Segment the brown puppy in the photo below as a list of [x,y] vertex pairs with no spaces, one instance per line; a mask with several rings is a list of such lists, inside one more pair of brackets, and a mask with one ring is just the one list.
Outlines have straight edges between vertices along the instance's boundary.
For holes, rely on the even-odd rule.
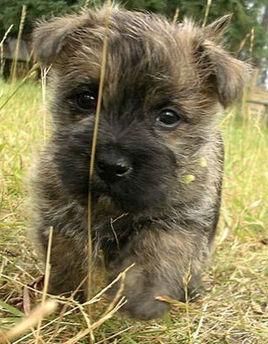
[[[74,291],[87,274],[87,201],[89,188],[93,196],[93,235],[95,256],[100,249],[104,253],[107,270],[111,279],[135,261],[135,265],[127,274],[124,293],[128,301],[124,309],[132,316],[143,319],[148,319],[161,316],[167,308],[166,303],[155,300],[157,295],[166,295],[181,300],[185,299],[185,275],[190,275],[187,287],[190,296],[197,291],[203,266],[209,254],[219,216],[223,167],[223,146],[218,127],[219,114],[222,108],[234,102],[241,94],[244,83],[245,65],[224,51],[219,42],[228,18],[224,17],[207,27],[201,28],[189,21],[179,24],[172,24],[163,18],[152,14],[125,11],[115,6],[111,8],[105,6],[98,11],[86,10],[81,14],[58,18],[40,24],[34,34],[34,47],[37,58],[44,67],[52,64],[52,93],[51,110],[53,117],[53,128],[51,137],[40,157],[32,182],[33,206],[33,229],[41,250],[45,255],[48,238],[48,228],[52,225],[54,229],[51,260],[52,266],[50,293],[64,293]],[[110,16],[108,34],[108,50],[96,156],[96,163],[93,181],[88,183],[90,154],[101,65],[101,57],[105,32],[106,15]]]

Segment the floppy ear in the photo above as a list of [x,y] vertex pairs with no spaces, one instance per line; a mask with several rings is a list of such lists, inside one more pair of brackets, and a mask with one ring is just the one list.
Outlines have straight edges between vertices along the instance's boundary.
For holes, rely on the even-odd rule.
[[204,28],[204,33],[205,37],[203,42],[201,44],[202,54],[209,67],[208,72],[213,76],[212,80],[213,80],[220,103],[225,107],[226,107],[232,104],[242,96],[243,89],[250,73],[250,67],[245,62],[240,61],[224,50],[219,43],[230,22],[231,16],[228,15],[221,18]]
[[50,65],[56,58],[66,43],[69,35],[77,29],[84,26],[89,20],[89,15],[88,17],[85,13],[80,15],[71,15],[60,18],[58,18],[45,22],[40,22],[35,29],[33,35],[33,44],[34,54],[36,59],[41,65],[46,66]]

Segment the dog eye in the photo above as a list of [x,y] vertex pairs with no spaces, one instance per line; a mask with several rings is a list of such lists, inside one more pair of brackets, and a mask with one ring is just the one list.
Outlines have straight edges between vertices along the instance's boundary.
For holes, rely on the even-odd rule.
[[80,93],[75,96],[75,101],[78,108],[85,111],[86,110],[93,110],[96,108],[96,104],[97,98],[96,94],[92,92],[86,91],[87,92]]
[[158,125],[159,125],[166,128],[175,128],[179,123],[181,119],[181,117],[179,113],[171,109],[164,109],[157,118],[156,120]]

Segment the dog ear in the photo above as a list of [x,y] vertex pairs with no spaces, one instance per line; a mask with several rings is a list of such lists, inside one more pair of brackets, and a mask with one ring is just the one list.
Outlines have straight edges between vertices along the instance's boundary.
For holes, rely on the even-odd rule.
[[221,104],[225,107],[227,107],[232,104],[237,100],[241,98],[246,81],[249,74],[249,69],[248,65],[243,62],[238,60],[225,51],[220,47],[210,42],[204,42],[203,47],[206,53],[209,60],[209,68],[211,71],[216,89],[219,100]]
[[89,21],[89,17],[85,12],[80,15],[71,15],[63,17],[59,17],[49,21],[45,22],[39,22],[33,33],[33,48],[35,57],[38,62],[43,66],[47,66],[54,62],[56,58],[68,40],[68,37],[77,29],[82,27]]
[[219,101],[224,107],[226,107],[232,104],[242,96],[244,87],[250,74],[250,67],[245,62],[240,61],[224,50],[220,43],[222,41],[222,37],[230,22],[231,17],[230,15],[226,15],[204,28],[204,39],[199,48],[201,48],[203,57],[202,60],[206,62],[208,66],[208,74],[212,75],[212,78]]
[[203,30],[206,37],[209,38],[214,39],[212,40],[222,39],[222,38],[224,34],[227,30],[230,24],[232,18],[232,14],[228,14],[219,18],[205,27],[204,28]]

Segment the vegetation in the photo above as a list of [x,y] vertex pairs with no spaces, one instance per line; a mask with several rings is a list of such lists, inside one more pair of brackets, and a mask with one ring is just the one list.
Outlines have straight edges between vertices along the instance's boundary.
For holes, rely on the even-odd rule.
[[[268,178],[267,169],[268,141],[267,130],[261,121],[247,113],[245,105],[240,115],[234,110],[226,114],[222,121],[222,126],[226,147],[226,155],[224,188],[221,218],[212,263],[204,273],[205,289],[200,299],[193,303],[174,303],[172,313],[162,320],[146,322],[133,321],[116,315],[102,324],[98,323],[94,332],[96,343],[149,344],[208,343],[212,344],[251,343],[266,343],[268,336],[268,301],[267,297],[268,283],[268,260],[267,256],[268,234],[268,215],[267,211],[268,193]],[[44,140],[49,122],[49,118],[42,105],[41,85],[31,82],[10,85],[2,82],[0,88],[0,191],[0,326],[2,330],[14,327],[24,314],[28,314],[34,305],[41,300],[38,284],[38,279],[44,270],[33,252],[26,235],[27,223],[27,191],[26,184],[30,164]],[[87,329],[89,325],[85,307],[77,305],[73,300],[57,299],[63,307],[42,322],[39,335],[31,329],[27,334],[19,336],[13,343],[88,343],[88,335],[76,341],[76,334]],[[103,310],[107,305],[105,300],[101,298],[92,309],[92,322],[103,319]],[[99,276],[97,290],[101,289],[103,285]]]

